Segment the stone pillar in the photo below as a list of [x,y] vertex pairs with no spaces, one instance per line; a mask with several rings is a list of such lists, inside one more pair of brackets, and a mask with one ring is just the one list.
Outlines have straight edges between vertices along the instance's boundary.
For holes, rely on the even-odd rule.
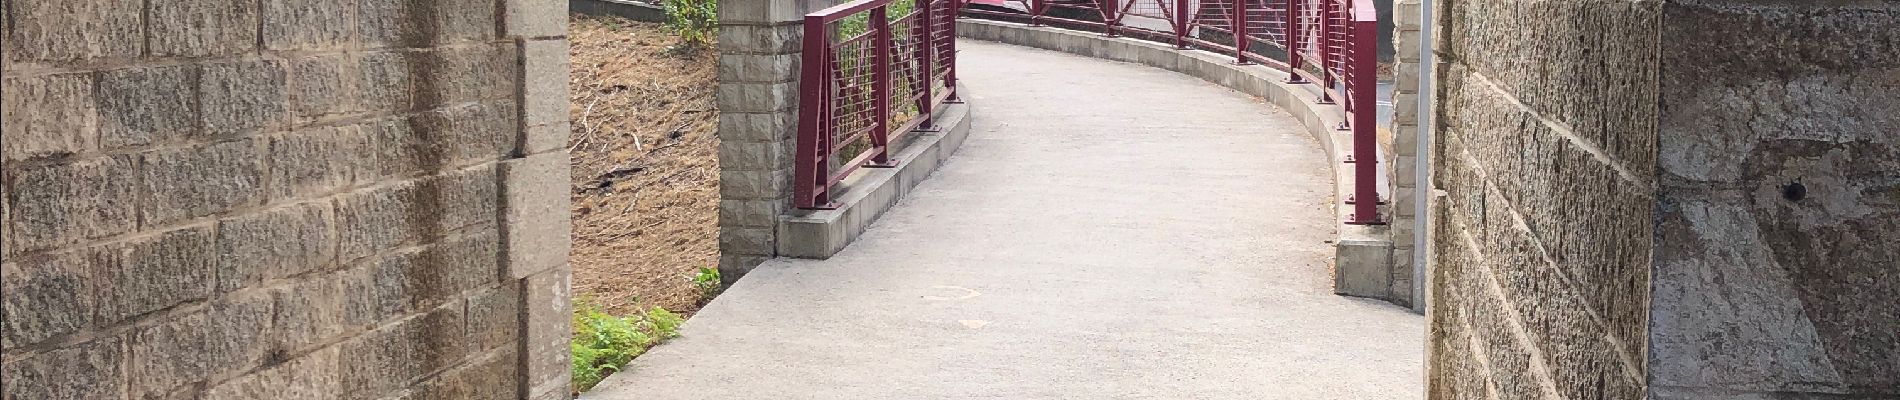
[[566,37],[568,22],[568,2],[559,0],[502,0],[501,37],[514,43],[519,53],[518,83],[519,137],[516,142],[517,157],[501,163],[502,194],[502,235],[505,255],[503,277],[517,286],[520,339],[518,343],[519,384],[515,398],[538,400],[567,399],[571,392],[571,266],[567,263],[571,246],[570,157],[566,149],[569,136],[569,47]]
[[1445,62],[1436,75],[1434,183],[1447,193],[1434,215],[1429,394],[1434,399],[1545,397],[1654,400],[1895,398],[1900,391],[1900,279],[1900,164],[1900,52],[1900,3],[1719,0],[1521,2],[1502,0],[1440,1],[1436,55]]
[[1418,236],[1421,232],[1418,217],[1418,181],[1419,117],[1420,58],[1421,0],[1396,0],[1393,11],[1394,29],[1393,33],[1396,65],[1393,95],[1394,113],[1391,123],[1393,134],[1392,178],[1391,207],[1391,226],[1393,249],[1391,275],[1391,299],[1396,303],[1423,311],[1423,301],[1415,296],[1415,288],[1418,284],[1415,273]]
[[717,103],[719,110],[721,200],[719,210],[721,276],[730,284],[757,265],[776,255],[778,217],[790,209],[792,165],[797,121],[799,67],[804,14],[836,3],[828,0],[730,0],[719,4],[719,53]]

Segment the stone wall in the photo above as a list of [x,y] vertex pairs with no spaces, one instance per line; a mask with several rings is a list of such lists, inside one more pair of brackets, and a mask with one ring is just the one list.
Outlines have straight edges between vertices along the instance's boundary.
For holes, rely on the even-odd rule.
[[1418,235],[1422,233],[1418,222],[1419,206],[1418,186],[1419,128],[1419,103],[1421,48],[1421,0],[1399,0],[1394,4],[1392,13],[1395,72],[1392,100],[1394,109],[1390,127],[1393,138],[1390,157],[1386,164],[1392,185],[1389,209],[1393,248],[1390,293],[1395,303],[1423,311],[1423,299],[1415,297],[1415,270],[1418,266]]
[[1646,314],[1655,183],[1656,29],[1661,10],[1653,3],[1607,0],[1566,1],[1442,0],[1437,5],[1435,123],[1434,185],[1447,195],[1434,205],[1429,391],[1433,399],[1524,399],[1561,397],[1571,399],[1641,399],[1644,395]]
[[834,0],[729,0],[719,4],[719,54],[717,102],[719,111],[721,203],[719,209],[721,269],[723,279],[731,283],[762,262],[777,255],[779,217],[791,209],[793,145],[797,129],[798,86],[804,15],[839,2]]
[[1896,371],[1896,272],[1900,243],[1890,238],[1900,219],[1900,161],[1895,130],[1900,83],[1895,4],[1870,0],[1816,3],[1747,0],[1642,2],[1612,1],[1535,2],[1459,0],[1438,2],[1434,185],[1447,195],[1433,205],[1430,398],[1774,399],[1885,398],[1900,394]]
[[1852,393],[1877,398],[1900,398],[1900,3],[1885,1],[1793,2],[1727,0],[1676,0],[1662,6],[1659,177],[1650,341],[1652,391],[1657,399],[1795,398],[1784,393]]
[[6,0],[1,148],[1,235],[0,399],[249,399],[382,398],[433,399],[566,398],[567,394],[567,206],[565,2],[547,0],[360,1],[356,0]]

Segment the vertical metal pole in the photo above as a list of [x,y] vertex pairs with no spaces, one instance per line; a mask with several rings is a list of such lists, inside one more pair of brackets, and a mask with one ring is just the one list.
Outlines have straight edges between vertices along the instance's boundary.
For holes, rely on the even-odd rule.
[[[946,101],[950,103],[962,103],[957,92],[957,64],[956,60],[957,52],[956,45],[958,37],[957,33],[958,25],[954,17],[948,22],[945,38],[946,51],[949,57],[945,57],[946,65],[941,66],[946,69],[945,78],[945,86],[949,94]],[[960,5],[958,10],[955,14],[960,14]]]
[[[1380,199],[1377,189],[1378,166],[1380,161],[1376,141],[1376,107],[1362,106],[1354,109],[1350,114],[1352,133],[1355,184],[1354,191],[1354,211],[1348,223],[1362,225],[1384,224],[1377,210]],[[1375,103],[1377,94],[1376,59],[1376,21],[1354,21],[1346,33],[1348,42],[1341,44],[1356,49],[1348,59],[1346,67],[1351,69],[1349,76],[1352,81],[1342,83],[1350,97],[1350,103],[1369,105]]]
[[1192,17],[1189,13],[1188,3],[1192,0],[1169,0],[1174,2],[1175,8],[1174,15],[1175,44],[1177,49],[1188,49],[1189,46],[1186,40],[1188,31],[1192,23]]
[[821,128],[822,115],[829,92],[825,87],[824,76],[830,68],[827,43],[826,26],[821,16],[807,16],[804,22],[804,31],[800,79],[800,100],[798,130],[795,146],[794,207],[809,209],[828,202],[828,194],[820,188],[828,177],[826,160],[821,157],[820,147],[825,145],[820,138],[827,135]]
[[919,82],[921,96],[917,103],[922,121],[920,128],[931,129],[933,125],[934,84],[932,81],[935,75],[934,62],[937,53],[934,47],[939,21],[935,18],[934,7],[943,2],[952,2],[956,0],[912,0],[919,3],[917,20],[919,25],[912,27],[913,36],[917,42],[916,50],[913,55],[918,58],[917,76],[915,82]]
[[1040,19],[1044,14],[1047,0],[1028,0],[1030,11],[1030,26],[1041,26]]
[[1233,0],[1231,23],[1231,32],[1233,39],[1236,59],[1235,64],[1240,65],[1247,65],[1252,63],[1246,56],[1250,41],[1247,37],[1247,28],[1250,23],[1247,13],[1246,0]]
[[1332,6],[1326,3],[1333,0],[1321,0],[1317,11],[1318,32],[1314,42],[1318,51],[1320,70],[1319,83],[1321,87],[1320,93],[1319,104],[1334,104],[1334,100],[1326,89],[1333,88],[1333,64],[1331,36],[1334,23],[1332,16]]
[[1283,28],[1283,39],[1288,59],[1288,71],[1289,77],[1286,83],[1298,84],[1307,82],[1296,72],[1301,68],[1302,58],[1300,37],[1304,34],[1304,30],[1300,26],[1302,6],[1305,0],[1285,0],[1286,4],[1285,24]]
[[889,157],[888,136],[891,130],[890,121],[892,115],[890,101],[892,91],[891,72],[892,61],[891,36],[887,4],[871,9],[870,23],[874,38],[874,54],[872,92],[874,108],[874,127],[869,136],[873,147],[878,154],[871,159],[871,166],[894,166]]
[[1121,16],[1119,3],[1115,0],[1099,0],[1098,6],[1103,17],[1105,25],[1104,30],[1107,37],[1119,37],[1118,27],[1121,25]]

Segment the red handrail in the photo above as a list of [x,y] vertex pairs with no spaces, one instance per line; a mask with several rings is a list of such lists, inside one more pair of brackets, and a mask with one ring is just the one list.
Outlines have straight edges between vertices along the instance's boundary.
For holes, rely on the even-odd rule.
[[[931,130],[930,120],[937,105],[956,100],[954,42],[956,0],[856,0],[805,15],[798,120],[793,178],[794,207],[806,209],[834,209],[833,191],[844,178],[861,167],[895,167],[893,143],[915,129]],[[891,16],[890,7],[901,1],[914,6],[906,15]]]
[[[965,14],[1099,32],[1109,36],[1127,36],[1173,44],[1181,49],[1196,48],[1233,54],[1236,64],[1262,63],[1286,70],[1289,84],[1317,84],[1320,104],[1341,103],[1344,119],[1340,128],[1352,131],[1351,152],[1345,161],[1354,164],[1354,189],[1346,202],[1354,206],[1348,224],[1384,224],[1377,207],[1381,202],[1377,185],[1379,156],[1376,141],[1376,34],[1377,14],[1371,0],[1004,0],[1009,11],[966,7],[960,10]],[[1129,24],[1128,17],[1166,20],[1158,24]]]

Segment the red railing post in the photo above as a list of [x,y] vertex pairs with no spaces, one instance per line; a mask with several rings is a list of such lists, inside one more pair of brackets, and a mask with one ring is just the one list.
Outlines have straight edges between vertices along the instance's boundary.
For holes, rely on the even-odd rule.
[[957,22],[955,16],[961,13],[961,3],[952,3],[959,8],[952,13],[947,25],[945,40],[949,57],[945,57],[947,64],[941,67],[946,68],[944,83],[948,94],[946,102],[961,103],[957,90],[956,63]]
[[892,55],[890,26],[888,16],[888,5],[881,5],[871,10],[869,23],[874,39],[872,46],[874,50],[872,93],[873,107],[873,130],[869,135],[875,155],[867,166],[874,167],[894,166],[889,157],[888,136],[890,131],[892,82],[891,77]]
[[1332,53],[1331,35],[1334,28],[1334,22],[1331,16],[1333,7],[1326,3],[1333,0],[1321,0],[1317,13],[1318,32],[1314,40],[1317,47],[1320,67],[1319,84],[1321,86],[1319,104],[1335,104],[1334,100],[1327,90],[1333,88],[1333,73],[1334,69]]
[[1192,22],[1192,18],[1189,12],[1188,4],[1191,0],[1171,0],[1175,6],[1173,22],[1175,37],[1175,44],[1177,49],[1190,49],[1187,40],[1187,32],[1190,27]]
[[921,98],[916,102],[922,121],[920,128],[928,130],[933,127],[933,111],[931,105],[934,100],[933,79],[935,75],[934,60],[937,54],[933,46],[939,21],[934,18],[934,9],[939,3],[947,1],[953,2],[956,0],[914,0],[920,4],[918,8],[917,25],[912,27],[912,36],[917,42],[914,56],[918,58],[917,76],[915,82],[920,82]]
[[1100,13],[1104,18],[1104,31],[1107,37],[1118,37],[1119,33],[1118,28],[1121,23],[1121,13],[1117,0],[1099,0],[1098,5]]
[[1030,20],[1029,25],[1033,27],[1037,26],[1041,26],[1040,19],[1044,14],[1047,0],[1028,0],[1029,6]]
[[1378,170],[1380,159],[1376,142],[1376,107],[1370,106],[1376,102],[1377,90],[1376,61],[1376,19],[1360,20],[1350,15],[1361,12],[1371,13],[1372,10],[1356,10],[1347,11],[1348,17],[1354,19],[1346,32],[1347,40],[1341,45],[1350,49],[1341,49],[1346,56],[1344,60],[1348,82],[1343,82],[1351,110],[1349,115],[1352,132],[1355,183],[1353,201],[1354,211],[1348,222],[1352,224],[1369,225],[1384,224],[1377,207],[1381,202],[1377,189]]
[[1234,42],[1236,65],[1246,65],[1252,63],[1246,55],[1249,49],[1250,41],[1247,37],[1247,27],[1250,23],[1247,13],[1246,0],[1234,0],[1231,21],[1231,28],[1230,32]]
[[1283,39],[1286,52],[1288,58],[1287,62],[1289,78],[1286,83],[1298,84],[1306,82],[1298,72],[1303,62],[1300,47],[1301,43],[1300,36],[1304,34],[1304,30],[1300,28],[1300,20],[1301,6],[1306,0],[1285,0],[1286,4],[1285,23],[1283,27]]
[[827,154],[828,146],[823,140],[830,135],[822,129],[823,113],[828,107],[830,91],[824,77],[832,65],[829,55],[828,36],[823,16],[807,16],[805,20],[801,63],[799,121],[795,146],[794,191],[794,207],[807,209],[817,208],[830,202],[826,189],[829,176]]

